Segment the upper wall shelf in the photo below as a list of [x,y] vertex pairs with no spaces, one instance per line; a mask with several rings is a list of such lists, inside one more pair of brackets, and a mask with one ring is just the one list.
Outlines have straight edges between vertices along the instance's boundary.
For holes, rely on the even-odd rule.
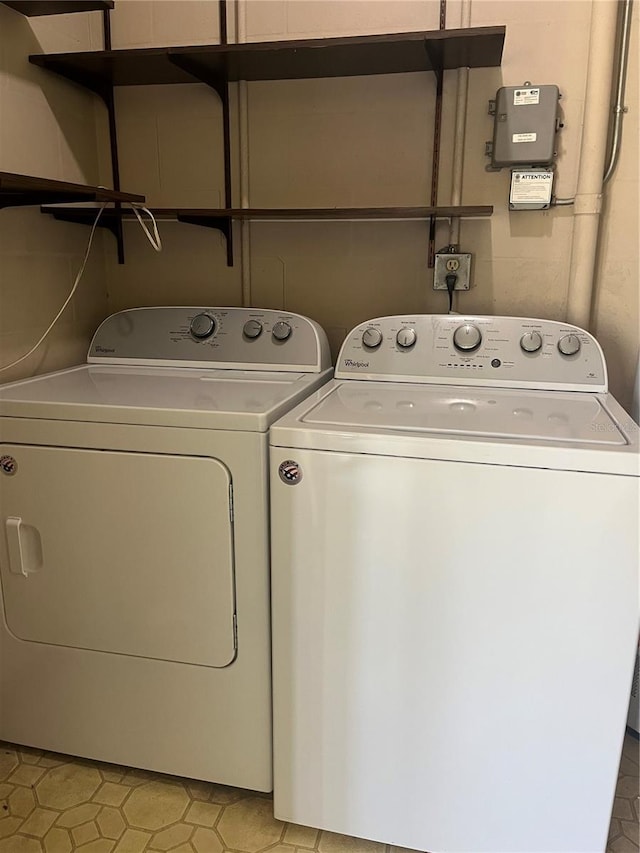
[[[227,265],[233,266],[233,253],[231,224],[233,220],[278,222],[285,221],[307,222],[345,220],[353,221],[392,220],[426,220],[432,217],[448,219],[459,216],[471,218],[492,216],[493,206],[461,206],[455,207],[314,208],[279,209],[250,208],[242,209],[231,208],[211,209],[153,208],[151,212],[157,220],[171,220],[218,229],[226,237],[227,251]],[[96,207],[76,207],[48,206],[41,208],[41,212],[52,215],[55,219],[89,225],[95,221]],[[133,217],[133,212],[108,209],[102,215],[99,225],[110,230],[118,237],[122,219]]]
[[415,72],[466,67],[491,67],[500,65],[506,28],[499,26],[337,38],[250,43],[66,53],[30,56],[30,61],[96,91],[101,91],[107,86],[187,83],[197,79],[210,84],[216,82],[315,78]]
[[[159,219],[183,219],[202,220],[206,225],[206,220],[220,220],[225,219],[251,221],[320,221],[347,220],[351,221],[428,219],[432,216],[439,218],[449,218],[459,216],[471,218],[492,216],[493,206],[474,206],[468,205],[455,207],[381,207],[359,208],[218,208],[207,209],[203,208],[192,209],[182,208],[153,208],[152,213]],[[42,209],[42,213],[49,213],[59,218],[79,222],[92,222],[95,215],[95,208],[83,207],[77,208],[47,207]],[[115,216],[115,211],[107,210],[103,216],[103,221],[107,222]],[[125,212],[123,216],[133,216],[132,212]]]
[[144,203],[144,196],[130,194],[104,188],[71,183],[43,178],[10,173],[0,172],[0,208],[5,207],[78,202],[127,202]]
[[28,17],[47,16],[79,12],[98,11],[104,11],[114,8],[114,0],[2,0],[3,4]]

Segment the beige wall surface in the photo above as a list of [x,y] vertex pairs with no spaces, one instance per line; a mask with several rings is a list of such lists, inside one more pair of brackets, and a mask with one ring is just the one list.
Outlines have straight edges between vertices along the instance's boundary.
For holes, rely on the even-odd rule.
[[[99,183],[93,96],[28,64],[29,53],[82,50],[100,46],[97,41],[99,14],[75,15],[29,19],[0,4],[0,170],[75,182]],[[0,368],[25,354],[43,333],[67,297],[81,263],[89,229],[56,221],[40,214],[37,207],[0,209]],[[102,235],[98,235],[79,290],[49,337],[31,357],[14,368],[0,372],[0,383],[84,360],[90,335],[107,311]]]
[[[471,25],[505,24],[507,31],[502,67],[470,71],[462,203],[495,205],[493,218],[462,221],[461,248],[474,254],[471,292],[457,296],[457,311],[565,319],[573,218],[571,206],[543,212],[508,213],[508,172],[485,172],[484,142],[493,134],[486,103],[501,85],[557,83],[561,91],[564,128],[558,138],[557,195],[572,196],[577,186],[592,1],[472,0]],[[427,73],[355,78],[247,83],[248,197],[251,207],[417,205],[429,203],[435,80]],[[415,222],[252,223],[244,287],[251,304],[307,312],[326,327],[335,351],[347,329],[360,321],[385,313],[446,311],[446,295],[432,291],[432,273],[426,264],[428,224]],[[122,187],[144,192],[151,206],[215,206],[223,204],[221,109],[217,95],[204,84],[121,88],[116,92]],[[594,326],[609,361],[612,391],[628,406],[638,346],[638,7],[635,3],[622,157],[606,196],[594,302]],[[225,241],[217,231],[184,224],[161,222],[164,252],[156,256],[133,223],[125,226],[127,264],[115,265],[113,238],[104,236],[109,310],[148,304],[241,304],[240,227],[235,226],[235,266],[227,267]],[[438,28],[439,3],[431,0],[242,0],[229,4],[230,38],[251,41],[338,36]],[[113,48],[216,42],[219,38],[217,4],[211,0],[118,0],[112,16]],[[87,114],[87,93],[36,70],[38,87],[43,85],[57,104],[50,136],[75,139],[90,139],[89,127],[71,135],[68,115]],[[442,152],[438,202],[449,203],[456,71],[445,74]],[[80,27],[92,45],[99,36],[96,24],[81,24],[64,16],[41,38],[42,50],[80,49]],[[103,109],[97,108],[102,183],[110,179]],[[51,163],[51,146],[39,145],[38,171],[60,177],[61,162]],[[240,203],[237,118],[234,111],[233,157],[234,203]],[[447,27],[460,25],[460,0],[448,0]],[[12,162],[0,128],[0,167],[9,170]],[[436,247],[449,242],[446,221],[438,225]],[[93,178],[87,157],[80,159],[86,179]],[[100,269],[94,270],[91,291],[99,291]],[[7,104],[6,87],[0,90],[0,108],[6,114]]]
[[632,26],[625,103],[629,108],[623,122],[623,142],[619,163],[605,193],[594,299],[594,321],[592,330],[602,342],[609,365],[611,391],[626,405],[630,397],[630,389],[634,381],[634,372],[640,363],[636,357],[640,319],[640,276],[639,253],[640,232],[639,215],[640,208],[639,155],[640,126],[639,121],[640,81],[639,58],[640,3],[634,2],[632,9]]

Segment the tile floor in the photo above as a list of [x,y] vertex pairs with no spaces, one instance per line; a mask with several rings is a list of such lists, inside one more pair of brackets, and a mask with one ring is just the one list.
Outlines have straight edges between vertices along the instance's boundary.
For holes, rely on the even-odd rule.
[[[87,853],[222,853],[227,850],[242,853],[311,853],[400,853],[401,849],[284,823],[273,819],[271,796],[90,761],[0,743],[0,853],[69,853],[76,850]],[[638,794],[639,756],[638,741],[626,735],[607,853],[638,853]]]

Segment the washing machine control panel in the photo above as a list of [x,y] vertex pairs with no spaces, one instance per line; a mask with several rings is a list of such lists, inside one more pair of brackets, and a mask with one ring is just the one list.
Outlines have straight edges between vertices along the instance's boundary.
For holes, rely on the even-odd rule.
[[326,335],[320,326],[308,318],[289,312],[248,308],[185,307],[151,307],[126,310],[108,317],[97,330],[90,345],[88,361],[102,363],[135,363],[161,365],[321,372],[332,365]]
[[527,318],[453,315],[408,315],[377,318],[361,324],[349,333],[339,354],[335,376],[340,379],[359,379],[551,389],[607,391],[606,365],[602,351],[596,339],[587,332],[568,323]]

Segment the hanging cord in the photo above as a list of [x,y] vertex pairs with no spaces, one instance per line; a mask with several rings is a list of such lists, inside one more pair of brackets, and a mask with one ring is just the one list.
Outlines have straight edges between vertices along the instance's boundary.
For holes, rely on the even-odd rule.
[[447,288],[449,300],[449,304],[448,311],[449,314],[456,313],[453,309],[453,296],[455,288],[458,278],[457,274],[452,273],[445,276],[445,280]]
[[21,363],[34,353],[47,337],[61,316],[74,295],[84,272],[88,259],[93,241],[94,236],[98,223],[107,203],[105,202],[100,208],[93,223],[82,263],[71,290],[57,314],[46,330],[28,352],[19,358],[8,364],[0,367],[0,372],[5,371]]
[[[0,367],[0,373],[14,367],[27,359],[40,347],[52,330],[67,307],[74,295],[82,278],[89,256],[97,226],[101,216],[107,205],[106,201],[99,209],[92,226],[82,263],[74,281],[72,288],[60,309],[46,330],[28,352],[14,361]],[[134,212],[147,238],[156,252],[161,252],[162,246],[156,221],[152,213],[144,205],[131,204]],[[136,208],[138,208],[148,215],[152,223],[153,235],[149,230]]]
[[[151,245],[156,252],[162,252],[162,245],[156,221],[153,215],[149,209],[143,205],[132,202],[131,207],[142,229]],[[147,214],[151,221],[153,230],[153,235],[149,230],[146,224],[138,211],[141,211]]]

